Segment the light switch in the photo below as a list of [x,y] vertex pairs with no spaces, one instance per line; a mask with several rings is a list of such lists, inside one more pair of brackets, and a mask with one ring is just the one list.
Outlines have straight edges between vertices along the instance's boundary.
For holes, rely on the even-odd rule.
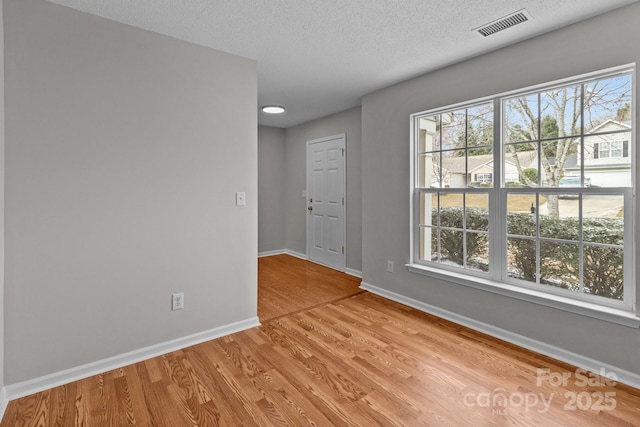
[[242,206],[246,205],[246,196],[245,192],[236,192],[236,206]]

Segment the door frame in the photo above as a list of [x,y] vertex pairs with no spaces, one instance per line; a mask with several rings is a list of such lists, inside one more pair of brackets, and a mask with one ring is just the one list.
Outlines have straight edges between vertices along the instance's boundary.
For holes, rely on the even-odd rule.
[[[342,133],[306,141],[306,163],[305,167],[306,183],[305,211],[306,225],[306,243],[307,259],[315,263],[323,265],[336,270],[344,272],[347,270],[346,261],[347,256],[346,233],[346,218],[347,196],[346,177],[347,173],[346,168],[346,158],[347,154],[346,145],[346,133]],[[341,147],[342,153],[341,159],[343,175],[341,184],[343,197],[344,201],[341,212],[342,218],[342,242],[341,244],[344,249],[342,255],[342,260],[343,268],[338,268],[311,259],[311,247],[309,213],[307,209],[310,206],[309,201],[310,197],[309,180],[309,149],[312,144],[324,142],[337,139],[342,139]]]

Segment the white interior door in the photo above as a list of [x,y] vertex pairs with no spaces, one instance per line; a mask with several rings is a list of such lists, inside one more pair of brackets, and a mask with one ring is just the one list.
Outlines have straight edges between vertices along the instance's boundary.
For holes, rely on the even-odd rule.
[[345,134],[307,141],[307,237],[308,255],[310,260],[341,271],[346,271],[345,237]]

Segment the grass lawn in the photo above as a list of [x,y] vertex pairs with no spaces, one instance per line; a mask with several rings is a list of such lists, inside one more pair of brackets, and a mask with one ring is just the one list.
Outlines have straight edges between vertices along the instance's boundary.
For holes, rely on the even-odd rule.
[[[509,212],[529,212],[531,205],[535,200],[535,195],[517,194],[511,194],[508,199],[509,208]],[[488,209],[488,196],[481,194],[467,194],[466,205]],[[441,197],[441,207],[462,207],[462,194],[446,194]],[[540,197],[540,205],[546,203],[546,197]]]

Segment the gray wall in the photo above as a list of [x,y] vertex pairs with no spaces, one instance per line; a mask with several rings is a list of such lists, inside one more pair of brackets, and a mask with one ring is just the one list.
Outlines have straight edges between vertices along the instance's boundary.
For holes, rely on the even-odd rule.
[[[640,331],[585,317],[520,301],[411,273],[399,267],[394,274],[386,273],[386,261],[391,260],[400,265],[409,262],[409,114],[605,68],[640,61],[640,4],[636,3],[618,10],[471,60],[379,91],[364,97],[362,107],[363,144],[362,149],[362,185],[363,281],[368,283],[435,306],[640,374]],[[636,208],[636,224],[640,224],[640,207]],[[636,247],[639,240],[640,227],[636,227]],[[640,265],[640,250],[636,255],[636,265]],[[640,150],[634,150],[637,158]]]
[[285,193],[286,221],[285,244],[287,249],[303,254],[307,253],[306,242],[306,199],[301,195],[306,186],[306,141],[343,133],[346,133],[346,235],[346,262],[347,268],[360,272],[362,268],[362,242],[361,219],[362,206],[361,191],[362,186],[361,175],[361,156],[362,148],[361,125],[361,108],[358,107],[287,129],[286,134],[286,174]]
[[258,253],[273,251],[282,251],[285,247],[285,202],[284,198],[285,178],[285,129],[263,126],[258,126]]
[[3,9],[2,1],[0,1],[0,389],[4,388],[4,331],[5,327],[4,318],[4,273],[5,251],[4,213],[5,169],[4,153],[5,151],[5,122],[4,99],[4,32]]
[[[5,383],[11,384],[257,316],[257,75],[255,62],[123,25],[39,0],[5,0],[6,117],[6,198]],[[170,294],[185,291],[185,310],[170,312]],[[246,191],[247,206],[235,207],[235,191]]]

